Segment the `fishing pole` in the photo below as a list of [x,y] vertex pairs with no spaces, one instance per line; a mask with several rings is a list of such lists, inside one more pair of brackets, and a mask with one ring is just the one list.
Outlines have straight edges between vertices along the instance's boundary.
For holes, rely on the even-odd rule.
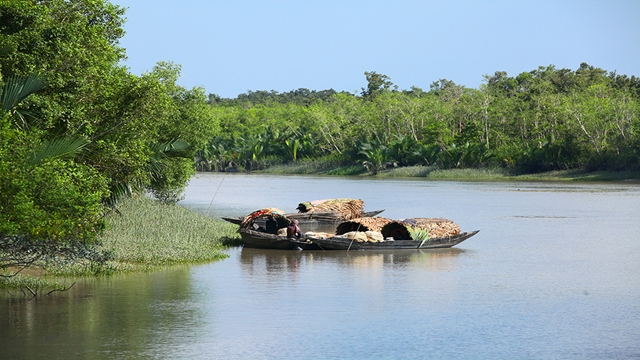
[[216,196],[226,176],[227,175],[224,175],[216,191],[213,196],[206,213],[206,217],[207,216],[209,215],[209,211]]

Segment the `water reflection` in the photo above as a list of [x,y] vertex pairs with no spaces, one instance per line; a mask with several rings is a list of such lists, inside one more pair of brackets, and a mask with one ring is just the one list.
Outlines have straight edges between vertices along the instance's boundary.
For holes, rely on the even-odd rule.
[[289,250],[267,250],[246,248],[242,248],[240,259],[242,265],[242,269],[252,275],[256,275],[265,273],[284,274],[296,273],[300,270],[301,256],[301,252]]
[[93,279],[80,279],[71,291],[53,294],[39,299],[12,296],[1,301],[0,313],[0,349],[3,359],[17,358],[21,359],[42,357],[55,358],[75,357],[84,358],[125,358],[150,352],[162,351],[175,346],[202,324],[203,313],[195,301],[195,294],[191,287],[188,267],[177,267],[153,273]]
[[459,248],[423,250],[394,250],[342,251],[306,251],[270,250],[247,248],[242,248],[240,259],[244,270],[250,274],[255,275],[266,273],[280,276],[284,273],[292,274],[298,272],[302,266],[313,266],[316,262],[320,264],[335,263],[345,268],[368,269],[376,269],[413,266],[433,270],[443,270],[447,271],[454,270],[459,266],[458,257],[467,251]]

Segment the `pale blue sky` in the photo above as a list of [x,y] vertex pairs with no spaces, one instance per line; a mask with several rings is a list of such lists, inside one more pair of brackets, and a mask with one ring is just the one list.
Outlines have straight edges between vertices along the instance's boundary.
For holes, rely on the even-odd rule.
[[384,1],[284,0],[279,1],[241,0],[225,1],[209,0],[112,0],[112,3],[127,7],[126,35],[120,43],[127,51],[128,59],[125,64],[137,75],[151,70],[157,61],[170,61],[182,65],[182,75],[178,83],[187,88],[202,86],[208,92],[232,98],[249,90],[273,90],[284,92],[300,88],[357,92],[366,86],[364,71],[374,71],[387,75],[401,90],[416,86],[427,90],[433,81],[444,78],[475,89],[483,82],[483,75],[505,70],[510,76],[552,64],[559,68],[577,69],[582,62],[621,74],[640,76],[640,0],[604,0],[476,1],[466,0],[415,1],[403,0]]

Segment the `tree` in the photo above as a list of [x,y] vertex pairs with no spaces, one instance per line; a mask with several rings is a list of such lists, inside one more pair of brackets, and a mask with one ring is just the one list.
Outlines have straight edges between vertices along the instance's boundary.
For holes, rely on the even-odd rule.
[[[192,162],[195,148],[203,145],[217,132],[217,125],[202,88],[187,90],[177,85],[180,67],[169,63],[161,63],[150,73],[139,76],[132,75],[119,62],[124,56],[124,50],[117,45],[123,33],[124,10],[103,0],[54,0],[48,1],[26,0],[0,3],[0,79],[6,79],[7,90],[3,91],[3,109],[0,119],[0,188],[0,236],[12,234],[42,240],[91,242],[102,227],[103,204],[112,205],[121,196],[148,189],[165,201],[177,198],[193,172]],[[27,98],[34,83],[25,75],[39,73],[44,85],[40,91]],[[21,85],[12,79],[25,79]]]
[[86,143],[84,139],[74,139],[64,138],[37,146],[37,140],[25,133],[12,118],[19,114],[18,103],[39,89],[40,85],[34,86],[33,76],[25,78],[12,78],[0,87],[0,98],[3,106],[0,118],[0,271],[11,267],[19,269],[12,274],[0,276],[12,276],[37,261],[54,257],[75,258],[79,257],[96,261],[107,261],[109,255],[90,248],[99,232],[104,228],[103,209],[101,201],[108,193],[105,178],[92,168],[74,161]]
[[[310,157],[344,165],[355,165],[368,160],[373,171],[380,170],[372,164],[394,160],[400,166],[416,164],[437,164],[450,167],[503,166],[516,170],[533,171],[588,167],[592,169],[635,169],[639,167],[640,121],[637,78],[611,73],[584,63],[576,70],[558,69],[551,65],[511,77],[505,72],[499,71],[485,77],[485,83],[477,89],[466,88],[446,79],[440,79],[432,83],[428,93],[414,87],[409,91],[396,92],[388,76],[372,72],[365,72],[368,85],[359,96],[338,92],[328,98],[307,103],[298,100],[312,96],[313,91],[302,89],[284,94],[273,92],[250,92],[245,96],[214,103],[212,109],[222,128],[220,135],[227,149],[243,144],[248,159],[260,158],[261,166]],[[248,142],[256,137],[261,137],[259,147]],[[360,148],[363,143],[371,146],[366,149]]]
[[367,88],[362,88],[361,94],[363,98],[369,99],[373,99],[378,95],[391,90],[392,89],[397,89],[397,86],[394,86],[389,77],[383,74],[379,74],[374,71],[370,72],[364,72],[367,82]]

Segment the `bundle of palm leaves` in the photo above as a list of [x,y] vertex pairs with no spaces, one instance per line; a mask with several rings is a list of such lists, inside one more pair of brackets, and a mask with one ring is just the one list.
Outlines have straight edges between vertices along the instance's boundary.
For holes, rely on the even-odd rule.
[[411,239],[418,241],[425,241],[429,239],[430,238],[429,229],[423,229],[423,228],[407,226],[407,231],[408,229],[410,236],[411,234]]
[[439,218],[411,218],[409,219],[405,219],[392,221],[386,224],[382,227],[381,231],[385,238],[390,237],[398,240],[405,239],[403,240],[412,239],[417,240],[416,236],[421,237],[425,236],[417,230],[422,230],[426,232],[429,238],[438,238],[458,235],[460,232],[460,227],[451,220]]
[[460,227],[455,223],[452,220],[440,218],[411,218],[400,220],[404,223],[411,227],[424,229],[429,231],[430,236],[438,238],[445,237],[454,236],[460,234]]
[[343,198],[335,199],[317,200],[300,203],[296,209],[303,213],[310,212],[327,212],[340,214],[345,220],[355,219],[361,217],[363,213],[364,204],[362,200],[358,199]]
[[360,217],[362,218],[357,218],[346,221],[339,224],[336,229],[336,234],[344,234],[351,231],[372,231],[381,232],[383,226],[387,224],[393,220],[385,218],[379,217]]

